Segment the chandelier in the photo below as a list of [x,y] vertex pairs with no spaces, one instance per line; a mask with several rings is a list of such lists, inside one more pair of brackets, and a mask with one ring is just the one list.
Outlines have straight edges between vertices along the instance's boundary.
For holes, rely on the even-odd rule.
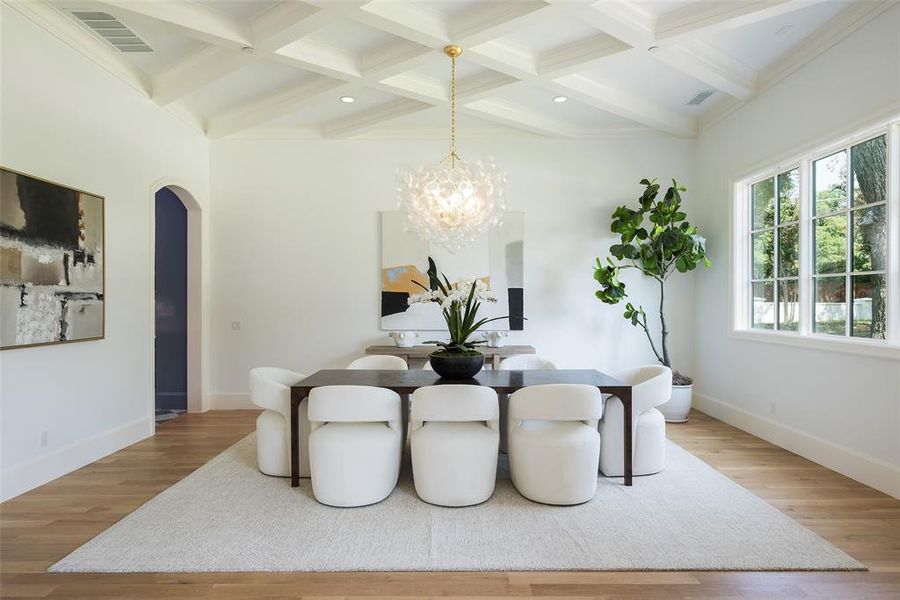
[[409,226],[426,239],[437,242],[452,253],[472,242],[482,234],[501,225],[505,209],[503,193],[507,179],[505,173],[496,166],[492,158],[470,162],[463,161],[456,152],[456,59],[463,51],[459,46],[449,45],[442,50],[451,60],[451,109],[450,152],[443,160],[415,169],[405,165],[397,168],[398,194],[398,206],[406,214]]

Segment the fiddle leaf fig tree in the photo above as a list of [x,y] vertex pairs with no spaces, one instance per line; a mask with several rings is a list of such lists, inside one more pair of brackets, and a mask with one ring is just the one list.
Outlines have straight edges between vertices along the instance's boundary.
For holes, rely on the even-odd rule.
[[[635,209],[624,206],[617,207],[612,216],[611,231],[619,236],[618,242],[610,247],[605,262],[597,258],[594,270],[594,278],[601,287],[594,295],[605,303],[613,305],[628,297],[625,284],[619,280],[621,270],[634,269],[659,282],[659,308],[660,332],[656,340],[651,332],[644,306],[626,302],[623,317],[643,330],[658,361],[671,369],[671,359],[668,347],[668,331],[665,313],[665,283],[674,272],[685,273],[693,270],[702,262],[709,268],[710,263],[706,256],[706,240],[699,234],[698,229],[686,220],[687,216],[681,209],[681,193],[687,190],[673,179],[663,198],[659,200],[660,186],[656,180],[642,179],[644,190],[638,201],[639,206]],[[686,385],[691,383],[691,379],[673,371],[673,384]]]

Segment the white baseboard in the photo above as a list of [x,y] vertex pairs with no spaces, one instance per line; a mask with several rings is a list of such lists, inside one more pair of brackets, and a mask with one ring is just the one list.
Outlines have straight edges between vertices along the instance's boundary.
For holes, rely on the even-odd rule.
[[713,417],[862,483],[894,497],[900,499],[900,468],[874,457],[850,449],[791,427],[754,414],[703,394],[694,393],[694,408]]
[[139,419],[83,440],[78,441],[4,470],[0,476],[0,501],[4,501],[24,493],[93,462],[123,448],[153,435],[153,418],[143,417]]
[[248,393],[219,393],[209,395],[209,405],[211,410],[231,410],[260,409],[250,401],[250,397]]

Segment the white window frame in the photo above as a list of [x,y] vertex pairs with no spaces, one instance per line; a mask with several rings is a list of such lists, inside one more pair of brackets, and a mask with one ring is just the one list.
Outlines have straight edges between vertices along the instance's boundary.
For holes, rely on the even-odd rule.
[[[730,335],[737,338],[900,359],[900,114],[871,126],[858,129],[851,134],[793,155],[734,180],[732,185],[731,242]],[[887,195],[885,205],[888,230],[887,264],[886,277],[888,301],[885,340],[878,340],[812,332],[813,306],[812,242],[812,166],[815,161],[883,134],[887,135]],[[798,284],[799,290],[799,326],[797,331],[756,329],[751,328],[751,292],[752,265],[751,230],[751,186],[770,177],[776,177],[775,186],[776,203],[778,198],[777,175],[799,167],[800,220],[799,235],[800,240]],[[778,310],[778,289],[776,283],[774,311]],[[774,281],[778,280],[776,263]]]

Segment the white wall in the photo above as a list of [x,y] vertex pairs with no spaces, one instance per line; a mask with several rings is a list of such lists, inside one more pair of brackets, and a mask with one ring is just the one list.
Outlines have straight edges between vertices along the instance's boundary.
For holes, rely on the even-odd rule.
[[[694,371],[697,378],[698,404],[703,410],[871,485],[900,497],[900,361],[736,339],[728,336],[729,242],[730,181],[791,153],[808,149],[866,123],[900,110],[900,7],[893,8],[705,132],[698,139],[696,171],[699,179],[694,214],[707,233],[714,267],[695,278],[695,318]],[[776,414],[771,414],[770,402],[776,403]]]
[[[106,340],[0,352],[0,436],[3,499],[11,497],[149,435],[152,431],[152,364],[150,243],[151,185],[165,176],[179,180],[203,203],[208,196],[208,140],[8,7],[2,6],[2,119],[0,123],[0,165],[106,196]],[[41,431],[47,431],[47,447],[40,447]]]
[[[239,405],[247,388],[247,370],[262,365],[282,366],[307,373],[323,367],[342,367],[371,343],[388,340],[380,329],[380,262],[379,211],[395,209],[394,171],[399,164],[438,160],[446,153],[445,141],[278,141],[224,140],[211,144],[212,240],[211,389],[213,406]],[[622,319],[623,306],[609,307],[593,297],[592,263],[614,240],[609,232],[610,214],[617,204],[636,202],[642,177],[677,178],[689,186],[693,141],[656,137],[591,141],[518,140],[468,141],[461,130],[461,153],[470,160],[491,153],[508,173],[508,209],[525,211],[525,331],[514,335],[564,366],[613,368],[654,359],[641,332]],[[690,372],[691,291],[690,276],[673,278],[669,315],[676,366]],[[654,306],[657,291],[648,280],[629,279],[650,293],[636,296]],[[242,331],[231,330],[231,321],[243,321]]]

